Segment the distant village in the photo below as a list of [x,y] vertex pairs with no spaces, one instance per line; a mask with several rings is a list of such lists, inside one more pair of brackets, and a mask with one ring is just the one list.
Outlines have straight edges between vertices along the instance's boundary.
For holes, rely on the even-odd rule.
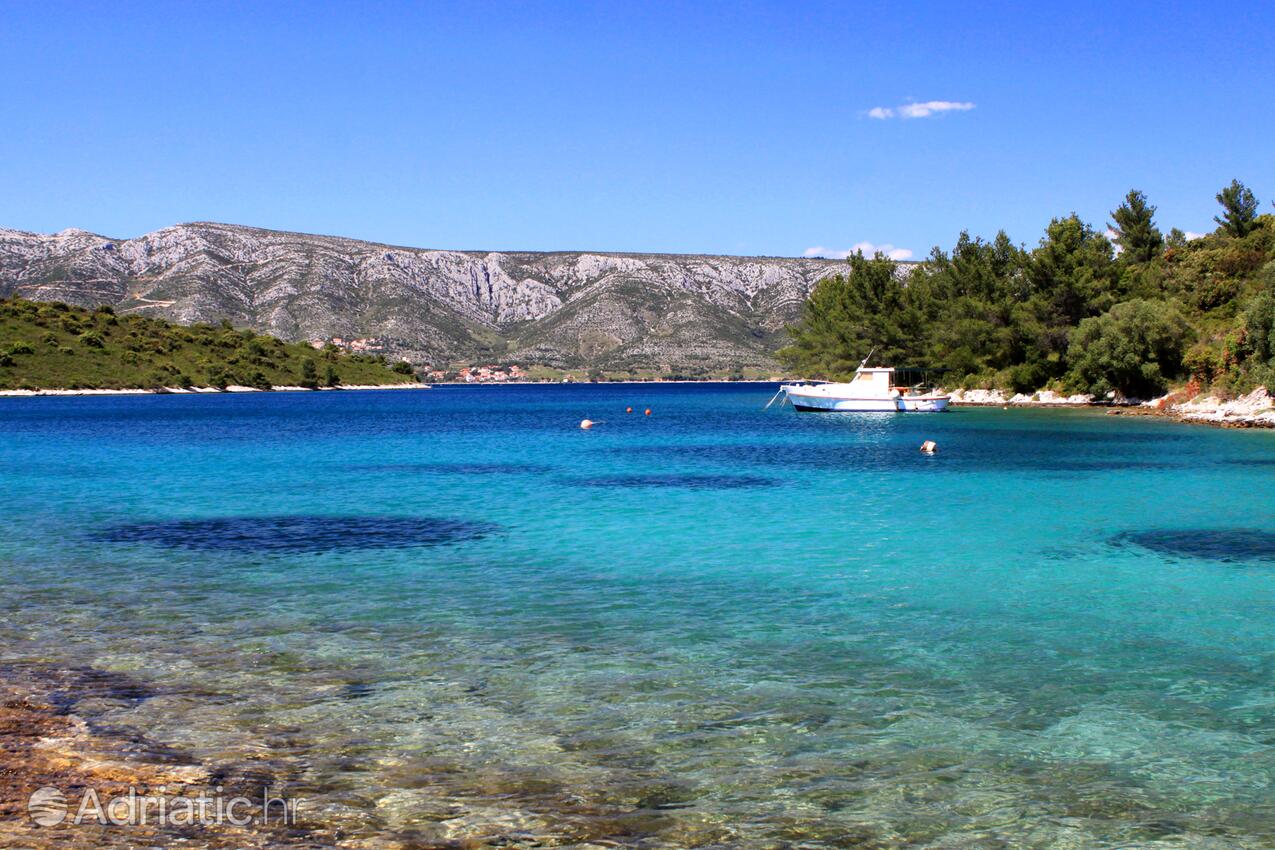
[[[689,370],[689,374],[677,371],[668,364],[661,364],[658,373],[642,375],[632,372],[620,377],[607,376],[598,368],[582,369],[579,373],[565,372],[546,367],[537,367],[535,376],[519,364],[455,365],[436,368],[429,364],[418,365],[402,359],[412,366],[412,370],[419,380],[434,383],[494,384],[520,382],[604,382],[610,380],[663,380],[668,381],[747,380],[742,372],[716,376],[703,370]],[[329,339],[314,338],[307,341],[317,350],[332,345],[354,354],[385,358],[398,348],[384,339],[375,337],[359,338],[333,337]],[[749,376],[754,380],[766,376]],[[780,379],[777,375],[770,380]]]
[[[422,379],[434,382],[497,383],[525,381],[530,380],[528,373],[518,365],[503,365],[467,366],[457,369],[428,368],[419,374]],[[353,353],[373,355],[385,355],[388,349],[384,340],[375,337],[350,339],[339,337],[334,337],[329,340],[317,339],[308,340],[314,348],[321,348],[329,344],[342,348]],[[574,376],[568,375],[562,379],[569,382],[575,380]]]
[[429,380],[440,382],[452,380],[470,383],[500,383],[512,381],[524,381],[529,379],[528,375],[519,365],[499,366],[481,366],[465,367],[451,373],[445,370],[432,370],[427,373]]

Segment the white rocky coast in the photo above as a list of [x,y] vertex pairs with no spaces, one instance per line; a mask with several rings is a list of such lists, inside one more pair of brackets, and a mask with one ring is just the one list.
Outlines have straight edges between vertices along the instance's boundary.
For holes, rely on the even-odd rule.
[[1226,427],[1275,427],[1275,401],[1265,387],[1259,387],[1248,394],[1229,400],[1221,399],[1213,395],[1199,396],[1183,401],[1174,401],[1177,396],[1171,395],[1144,403],[1142,407],[1189,422],[1219,425]]
[[[1161,415],[1187,422],[1241,428],[1275,428],[1275,400],[1263,386],[1247,394],[1233,399],[1223,399],[1213,395],[1187,397],[1182,392],[1172,393],[1157,399],[1143,402],[1121,398],[1107,399],[1106,403],[1114,406],[1107,412],[1114,415]],[[970,389],[952,391],[952,404],[967,406],[1041,407],[1092,406],[1103,402],[1089,394],[1062,395],[1046,389],[1032,394],[1008,395],[1001,390]]]
[[1044,390],[1031,394],[1018,393],[1008,397],[1000,390],[974,389],[962,390],[958,389],[952,393],[952,403],[957,405],[978,406],[1085,406],[1093,404],[1095,400],[1092,395],[1084,394],[1065,396],[1049,390]]

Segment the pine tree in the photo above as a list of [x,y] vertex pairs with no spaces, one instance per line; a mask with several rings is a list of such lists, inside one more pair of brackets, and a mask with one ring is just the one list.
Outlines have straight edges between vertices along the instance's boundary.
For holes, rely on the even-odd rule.
[[1240,238],[1255,230],[1258,202],[1252,191],[1242,184],[1238,179],[1234,179],[1230,185],[1224,188],[1217,194],[1216,199],[1223,208],[1223,215],[1214,219],[1228,235]]
[[301,386],[313,389],[318,389],[318,375],[316,365],[313,359],[308,358],[303,361],[301,369]]
[[879,362],[898,363],[911,360],[919,349],[924,335],[917,330],[924,320],[910,305],[907,288],[899,277],[897,263],[880,254],[868,259],[858,252],[848,258],[849,273],[820,280],[805,305],[801,320],[787,329],[792,343],[776,354],[788,367],[806,376],[840,378],[852,375],[860,360],[873,351]]
[[1146,197],[1141,191],[1134,189],[1128,193],[1123,204],[1111,213],[1115,223],[1111,226],[1116,233],[1115,241],[1122,249],[1121,260],[1134,263],[1149,262],[1159,254],[1163,246],[1162,233],[1155,227],[1153,219],[1156,208],[1147,204]]

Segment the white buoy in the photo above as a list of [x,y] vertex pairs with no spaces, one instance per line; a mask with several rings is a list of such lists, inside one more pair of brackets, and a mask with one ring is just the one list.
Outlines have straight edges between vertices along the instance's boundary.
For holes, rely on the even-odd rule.
[[580,428],[587,430],[592,428],[595,423],[591,420],[587,419],[583,419],[580,423]]
[[921,452],[927,454],[934,454],[937,450],[937,444],[931,440],[927,440],[922,443],[920,450]]

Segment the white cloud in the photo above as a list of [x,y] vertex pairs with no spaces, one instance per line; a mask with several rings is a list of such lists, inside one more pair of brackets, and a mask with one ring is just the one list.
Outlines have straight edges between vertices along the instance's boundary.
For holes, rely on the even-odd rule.
[[1119,234],[1113,229],[1109,227],[1105,230],[1104,235],[1113,245],[1114,254],[1118,256],[1123,252],[1124,248],[1117,241]]
[[889,243],[879,244],[863,241],[843,250],[817,246],[806,249],[803,253],[804,257],[812,258],[817,257],[833,259],[844,259],[855,253],[861,253],[867,257],[871,257],[878,252],[896,261],[909,260],[913,255],[913,251],[905,248],[898,248]]
[[1189,231],[1186,231],[1184,235],[1187,240],[1191,241],[1202,238],[1209,235],[1208,233],[1201,233]]
[[947,112],[960,111],[968,111],[975,108],[975,104],[971,102],[932,101],[913,102],[894,107],[875,107],[867,111],[867,116],[874,119],[883,120],[894,118],[908,119],[929,117]]

